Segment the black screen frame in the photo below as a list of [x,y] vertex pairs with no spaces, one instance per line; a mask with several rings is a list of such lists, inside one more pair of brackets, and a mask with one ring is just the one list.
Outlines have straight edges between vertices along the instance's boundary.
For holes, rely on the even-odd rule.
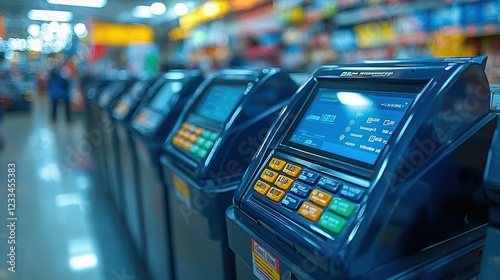
[[[201,119],[207,122],[217,124],[225,124],[230,117],[235,111],[241,103],[249,87],[250,80],[240,80],[218,79],[214,79],[204,87],[202,91],[190,108],[190,112],[189,115],[194,116],[199,119]],[[236,105],[230,113],[224,122],[221,122],[205,116],[201,115],[197,113],[198,107],[203,100],[207,97],[211,90],[215,85],[221,85],[240,86],[243,90],[242,96]]]
[[[169,83],[179,83],[181,84],[181,88],[177,92],[173,93],[172,97],[169,99],[169,103],[175,95],[179,95],[181,92],[185,84],[183,79],[167,79],[157,88],[150,98],[147,103],[149,109],[154,111],[157,112],[165,112],[164,108],[160,109],[153,107],[153,103],[160,93],[161,94],[162,89]],[[169,110],[173,108],[171,107],[170,107],[168,111],[171,111]]]
[[372,164],[339,155],[293,142],[290,139],[302,120],[306,112],[309,108],[319,92],[319,89],[346,90],[360,90],[373,93],[386,92],[403,95],[414,94],[415,96],[412,103],[397,126],[395,131],[399,131],[402,123],[408,114],[416,99],[417,95],[421,93],[430,80],[416,80],[382,81],[362,81],[355,79],[340,79],[336,81],[332,79],[318,79],[313,91],[309,96],[300,109],[299,114],[295,117],[293,122],[288,129],[281,140],[281,144],[296,151],[301,151],[310,154],[336,161],[342,162],[369,170],[373,170],[374,166],[379,160],[385,149],[386,145],[379,155],[376,161]]

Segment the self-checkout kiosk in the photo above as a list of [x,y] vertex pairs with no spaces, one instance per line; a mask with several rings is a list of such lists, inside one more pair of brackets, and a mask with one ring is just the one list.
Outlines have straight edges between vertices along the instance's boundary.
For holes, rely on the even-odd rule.
[[113,121],[111,116],[114,105],[118,100],[133,84],[137,82],[137,79],[128,77],[124,77],[113,81],[102,91],[97,99],[97,104],[100,110],[98,114],[100,121],[103,125],[102,135],[103,137],[102,145],[99,145],[102,150],[100,151],[104,157],[106,174],[105,178],[104,185],[108,190],[113,203],[114,208],[120,211],[120,181],[116,174],[118,174],[117,167],[114,158],[116,154],[116,148],[114,144],[115,129],[116,125]]
[[145,261],[146,267],[153,280],[172,279],[171,255],[169,239],[169,228],[165,189],[159,163],[159,157],[162,146],[184,106],[190,97],[203,80],[202,72],[196,70],[184,71],[168,71],[163,77],[161,82],[154,87],[158,90],[152,90],[154,95],[140,105],[132,118],[132,141],[137,157],[136,163],[133,168],[137,170],[137,178],[139,193],[129,192],[132,196],[126,200],[139,200],[139,207],[142,211],[141,223],[144,227],[144,239]]
[[253,155],[264,138],[272,123],[297,89],[297,85],[286,72],[274,68],[261,69],[227,69],[218,72],[199,87],[180,117],[165,144],[165,153],[161,160],[168,193],[168,203],[170,214],[172,251],[174,256],[175,279],[234,279],[234,256],[228,248],[224,215],[226,209],[230,204],[233,191],[238,185]]
[[478,273],[488,218],[488,204],[482,187],[483,175],[493,132],[496,126],[496,115],[490,112],[489,84],[481,64],[474,62],[386,62],[380,63],[325,66],[315,71],[305,85],[301,87],[272,129],[247,170],[239,188],[235,191],[233,205],[226,211],[229,243],[236,256],[238,277],[252,275],[259,279],[457,279]]
[[109,174],[109,176],[117,176],[119,184],[118,193],[119,197],[113,197],[119,206],[120,216],[124,222],[132,241],[135,253],[141,260],[144,256],[143,246],[144,242],[140,220],[140,212],[139,203],[136,199],[131,201],[130,197],[137,198],[138,187],[135,174],[138,172],[135,167],[136,159],[135,150],[131,140],[131,120],[133,115],[143,100],[147,98],[147,94],[149,90],[156,82],[157,78],[150,77],[138,80],[127,92],[123,94],[115,104],[112,111],[112,117],[115,124],[115,130],[107,136],[112,138],[107,140],[114,143],[113,144],[115,154],[112,159],[115,166],[116,174]]
[[[497,128],[494,134],[485,171],[484,182],[485,190],[490,203],[490,210],[489,223],[481,268],[480,279],[497,279],[500,274],[500,264],[497,259],[500,259],[500,123],[497,123]],[[500,85],[496,84],[490,85],[492,96],[491,110],[500,115]]]

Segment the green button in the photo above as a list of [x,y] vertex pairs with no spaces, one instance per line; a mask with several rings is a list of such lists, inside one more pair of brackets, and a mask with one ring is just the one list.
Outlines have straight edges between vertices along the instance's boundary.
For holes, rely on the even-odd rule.
[[213,147],[214,143],[213,141],[207,140],[203,146],[205,149],[209,150]]
[[327,213],[324,213],[319,222],[319,225],[323,228],[337,235],[341,233],[347,223],[346,220],[341,217],[329,212],[325,212]]
[[207,140],[205,138],[199,137],[196,143],[197,145],[202,146],[206,143]]
[[197,153],[197,156],[200,158],[205,158],[208,152],[208,151],[201,148],[200,148]]
[[355,211],[356,209],[356,204],[353,203],[345,199],[339,198],[334,198],[329,208],[334,212],[346,218],[350,218]]
[[204,132],[203,130],[202,136],[203,138],[210,139],[210,138],[212,134],[213,133],[207,130],[205,130]]
[[218,134],[212,132],[209,139],[213,141],[217,140],[218,136]]
[[197,155],[197,154],[200,149],[200,147],[196,145],[192,145],[189,151],[193,154],[196,155]]

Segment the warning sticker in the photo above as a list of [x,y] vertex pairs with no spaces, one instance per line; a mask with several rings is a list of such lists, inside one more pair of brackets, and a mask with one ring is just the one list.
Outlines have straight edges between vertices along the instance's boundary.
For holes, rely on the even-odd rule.
[[181,200],[187,207],[191,208],[191,199],[189,187],[187,182],[186,182],[176,174],[172,174],[173,186],[174,184],[175,189],[175,193],[179,200]]
[[280,280],[279,267],[279,260],[268,252],[264,247],[259,244],[252,238],[252,253],[253,273],[258,279],[263,280]]

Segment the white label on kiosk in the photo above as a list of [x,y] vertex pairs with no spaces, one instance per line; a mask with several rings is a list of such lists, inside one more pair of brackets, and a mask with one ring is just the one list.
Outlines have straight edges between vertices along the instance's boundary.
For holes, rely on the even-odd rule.
[[268,252],[265,248],[258,243],[252,238],[252,255],[253,273],[258,279],[263,280],[280,280],[279,267],[279,260]]
[[173,184],[175,187],[175,193],[178,199],[185,204],[188,208],[192,208],[190,191],[188,183],[183,180],[179,175],[173,174],[172,176]]

